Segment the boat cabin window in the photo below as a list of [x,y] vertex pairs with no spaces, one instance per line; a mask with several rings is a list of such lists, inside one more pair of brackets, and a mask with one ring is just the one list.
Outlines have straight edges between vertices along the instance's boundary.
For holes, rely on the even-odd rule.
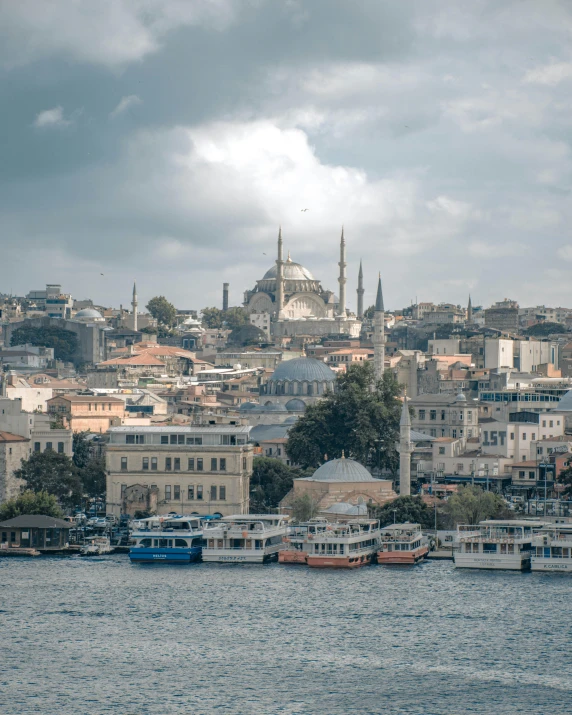
[[493,553],[497,553],[497,544],[495,543],[483,543],[483,553],[491,554]]
[[152,539],[148,538],[147,538],[140,540],[139,545],[141,547],[151,547],[152,541]]
[[175,542],[175,547],[185,547],[188,545],[186,540],[185,539],[181,539],[177,538],[173,541]]

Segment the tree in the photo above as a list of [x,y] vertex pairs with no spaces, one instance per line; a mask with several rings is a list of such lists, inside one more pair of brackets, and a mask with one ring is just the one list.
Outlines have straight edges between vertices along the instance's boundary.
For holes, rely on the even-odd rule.
[[90,497],[99,497],[105,494],[106,490],[106,465],[105,458],[101,457],[94,457],[89,460],[80,472],[80,477],[83,488],[83,492]]
[[11,338],[11,346],[27,344],[54,348],[54,356],[56,360],[71,362],[77,359],[77,355],[79,347],[79,342],[77,336],[74,332],[57,327],[52,326],[46,327],[34,327],[30,325],[26,325],[13,331]]
[[214,307],[202,308],[202,322],[205,327],[212,329],[220,329],[225,327],[231,330],[249,323],[249,319],[247,311],[242,307],[231,307],[224,311]]
[[427,506],[419,496],[404,496],[396,499],[380,507],[375,507],[371,509],[372,518],[379,519],[382,527],[393,523],[418,523],[425,528],[433,528],[435,523],[434,511]]
[[146,307],[149,313],[157,320],[159,324],[168,327],[172,326],[175,322],[177,312],[175,307],[163,296],[156,296],[150,300]]
[[277,507],[279,503],[292,488],[294,478],[301,476],[300,471],[288,466],[278,459],[266,457],[255,457],[253,461],[253,471],[250,482],[250,508],[252,513],[264,513]]
[[552,334],[564,333],[568,332],[565,326],[559,323],[549,322],[542,322],[531,326],[523,330],[523,334],[530,336],[546,337]]
[[215,307],[208,307],[202,309],[201,313],[202,317],[202,323],[206,328],[213,329],[222,329],[223,325],[223,311]]
[[59,507],[55,496],[48,494],[45,490],[37,493],[30,490],[26,490],[16,497],[5,502],[0,507],[0,521],[4,521],[20,515],[43,515],[58,518],[63,518],[63,513]]
[[305,522],[315,517],[318,512],[318,503],[310,494],[306,493],[297,497],[293,497],[290,501],[289,505],[292,511],[292,517],[295,522]]
[[459,524],[465,524],[474,525],[485,519],[498,518],[504,516],[506,507],[501,496],[489,491],[485,491],[479,486],[466,485],[468,486],[459,486],[458,491],[449,498],[445,505],[444,512],[450,526],[454,528]]
[[24,480],[27,488],[37,493],[44,491],[56,497],[62,505],[69,506],[77,505],[82,499],[81,484],[77,469],[70,458],[64,454],[57,453],[52,450],[47,450],[43,452],[34,452],[27,461],[22,460],[21,467],[15,471],[15,477]]
[[566,487],[565,488],[561,496],[572,499],[572,466],[568,466],[567,468],[561,471],[558,477],[558,482]]
[[89,443],[87,439],[88,431],[81,432],[73,433],[73,455],[72,459],[75,466],[79,469],[84,468],[91,459],[91,452]]
[[370,320],[374,318],[375,309],[375,305],[370,305],[364,312],[364,318]]
[[305,414],[289,431],[289,438],[286,450],[290,460],[304,468],[317,468],[324,460],[326,454],[330,459],[341,457],[342,452],[363,464],[388,469],[395,473],[399,462],[396,446],[399,438],[399,423],[402,403],[398,398],[400,388],[391,371],[386,371],[380,381],[375,382],[373,363],[367,362],[350,364],[346,372],[337,377],[335,391],[327,394],[324,398],[307,407]]

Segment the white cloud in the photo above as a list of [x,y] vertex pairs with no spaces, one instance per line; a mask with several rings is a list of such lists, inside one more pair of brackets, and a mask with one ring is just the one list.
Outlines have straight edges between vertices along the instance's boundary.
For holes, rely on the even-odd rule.
[[113,119],[126,111],[130,108],[138,105],[142,103],[142,100],[136,95],[130,95],[128,96],[124,96],[117,105],[112,111],[109,116]]
[[572,77],[572,63],[568,62],[552,62],[552,63],[528,71],[523,78],[523,83],[537,84],[546,85],[550,87],[554,87],[563,81]]
[[495,243],[488,243],[484,241],[477,240],[468,245],[468,254],[477,258],[485,258],[491,260],[502,257],[517,256],[521,256],[530,252],[526,244],[517,242]]
[[560,259],[567,261],[572,261],[572,245],[564,245],[557,250],[557,254]]
[[69,126],[73,123],[71,119],[65,119],[62,106],[58,106],[51,109],[42,111],[37,115],[33,125],[38,128],[49,128],[47,127],[64,128]]

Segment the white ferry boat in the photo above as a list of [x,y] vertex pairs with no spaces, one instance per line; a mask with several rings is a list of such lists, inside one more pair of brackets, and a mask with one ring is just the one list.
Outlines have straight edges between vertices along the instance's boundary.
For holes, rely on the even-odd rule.
[[113,552],[114,550],[110,543],[110,538],[103,536],[92,536],[87,539],[80,549],[80,554],[83,556],[91,556],[109,554]]
[[260,563],[277,559],[278,552],[287,545],[283,542],[287,529],[287,517],[275,514],[266,515],[235,515],[221,518],[215,522],[205,523],[204,528],[204,543],[202,553],[202,559],[206,562],[237,562]]
[[280,563],[291,564],[307,564],[307,557],[310,550],[310,546],[317,535],[332,528],[325,518],[315,518],[315,519],[288,527],[286,537],[283,539],[286,545],[279,553],[278,559]]
[[393,524],[382,528],[380,538],[381,544],[377,554],[377,562],[381,564],[415,564],[423,560],[428,552],[428,545],[426,537],[422,534],[421,525],[416,523],[404,523],[400,524]]
[[357,568],[371,563],[374,555],[379,548],[380,542],[380,534],[379,521],[368,519],[356,519],[343,523],[330,525],[326,530],[315,535],[311,540],[307,557],[308,566],[316,568]]
[[131,562],[148,563],[154,562],[173,563],[188,563],[200,560],[202,548],[203,530],[200,517],[179,515],[167,517],[152,517],[140,521],[137,529],[132,532],[131,537],[136,542],[129,552]]
[[554,571],[572,573],[572,524],[546,524],[533,536],[532,545],[531,567],[532,571]]
[[458,548],[454,551],[454,562],[456,567],[463,568],[488,569],[529,570],[531,563],[531,543],[534,533],[544,526],[543,522],[520,520],[490,520],[481,522],[477,525],[458,525],[456,543]]

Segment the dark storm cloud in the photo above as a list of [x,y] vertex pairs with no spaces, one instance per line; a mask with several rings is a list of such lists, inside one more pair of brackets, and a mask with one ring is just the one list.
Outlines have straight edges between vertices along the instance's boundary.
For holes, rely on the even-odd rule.
[[463,301],[469,289],[485,302],[510,294],[524,302],[565,302],[572,256],[569,195],[572,64],[568,43],[572,19],[566,2],[474,2],[469,6],[431,0],[403,3],[330,0],[303,2],[149,0],[145,5],[125,0],[80,3],[24,0],[0,9],[2,133],[0,289],[21,292],[57,279],[76,295],[110,303],[127,302],[127,284],[136,274],[143,299],[164,292],[182,306],[199,307],[219,300],[219,284],[230,279],[233,303],[272,262],[277,224],[281,222],[295,259],[306,262],[328,287],[335,288],[338,230],[345,222],[352,272],[360,258],[386,275],[388,303],[395,307],[414,298]]

